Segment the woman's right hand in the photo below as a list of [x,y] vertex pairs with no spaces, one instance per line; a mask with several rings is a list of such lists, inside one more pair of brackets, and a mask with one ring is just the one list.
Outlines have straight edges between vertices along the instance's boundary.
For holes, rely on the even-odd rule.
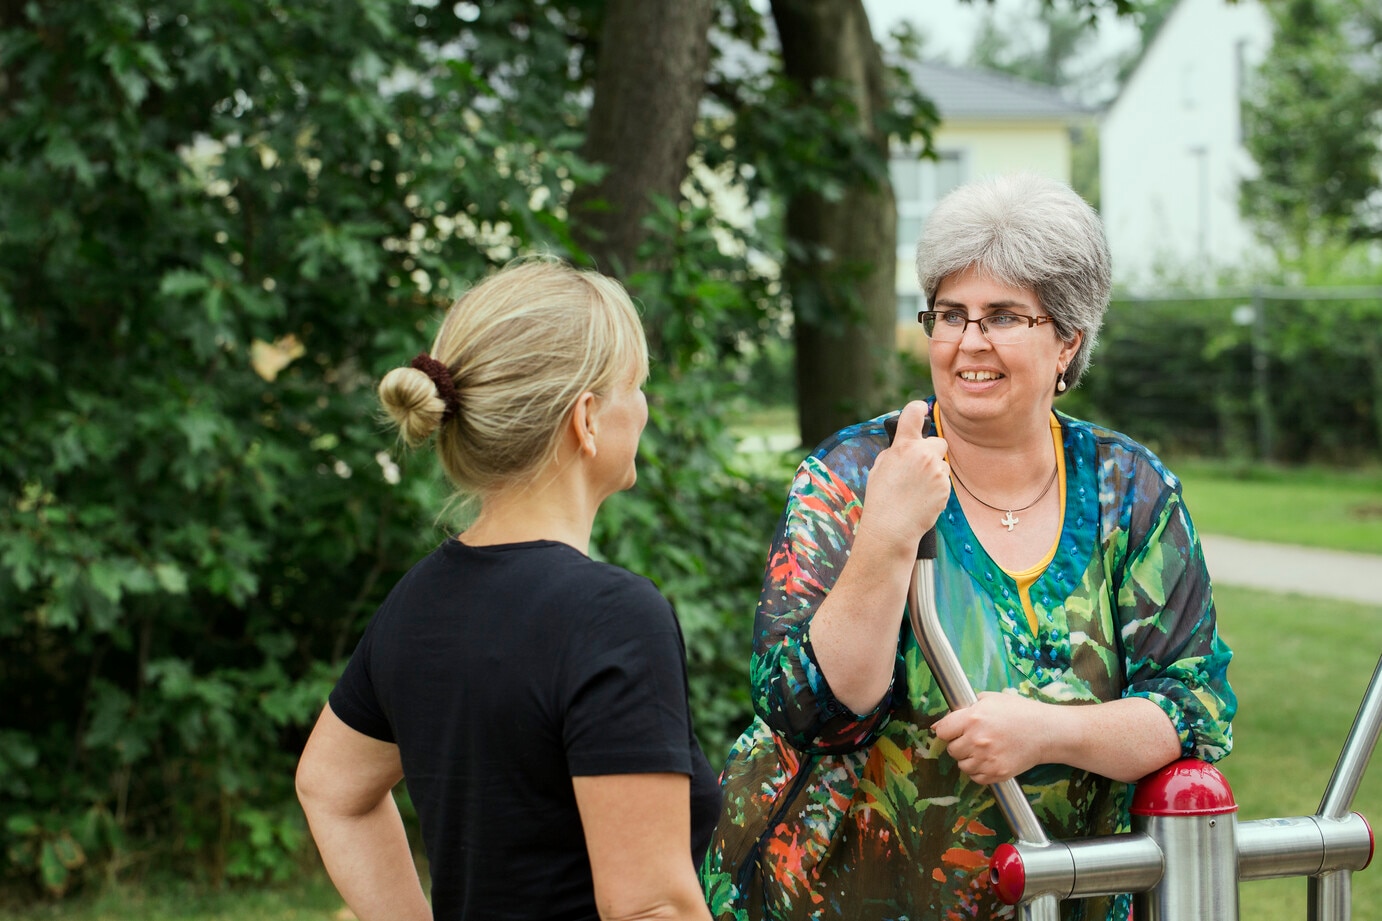
[[909,578],[922,536],[934,525],[948,499],[950,487],[944,439],[921,436],[928,408],[924,402],[912,402],[902,410],[894,444],[880,453],[871,469],[862,511],[847,563],[811,620],[810,637],[817,661],[836,699],[859,715],[870,713],[890,687]]
[[929,407],[923,400],[907,403],[900,414],[893,444],[879,454],[870,473],[860,526],[861,533],[867,530],[872,539],[914,556],[921,537],[932,528],[948,501],[951,488],[948,465],[945,459],[947,445],[943,438],[922,436]]

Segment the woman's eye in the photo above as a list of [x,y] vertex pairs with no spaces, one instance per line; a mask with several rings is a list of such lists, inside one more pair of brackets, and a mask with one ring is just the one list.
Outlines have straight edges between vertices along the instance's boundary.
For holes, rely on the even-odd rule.
[[1012,328],[1024,322],[1023,318],[1010,314],[996,314],[991,316],[987,319],[987,323],[997,328]]
[[940,316],[944,323],[950,326],[955,326],[964,325],[967,319],[966,315],[958,311],[947,311]]

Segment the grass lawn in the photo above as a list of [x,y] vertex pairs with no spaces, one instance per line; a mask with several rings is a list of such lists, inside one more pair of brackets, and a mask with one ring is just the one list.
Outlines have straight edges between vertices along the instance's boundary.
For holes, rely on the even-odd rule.
[[[1236,651],[1230,674],[1241,705],[1235,724],[1235,751],[1221,766],[1233,787],[1241,820],[1308,815],[1315,813],[1382,647],[1382,608],[1228,588],[1216,589],[1222,635]],[[0,914],[16,921],[349,921],[338,897],[321,875],[310,876],[285,887],[207,894],[188,888],[119,888],[97,896]],[[1304,921],[1306,915],[1306,880],[1287,879],[1244,883],[1240,888],[1240,917],[1253,921]],[[1382,920],[1382,859],[1353,878],[1353,918]],[[1376,758],[1352,807],[1382,830],[1382,758]]]
[[1200,532],[1241,538],[1367,553],[1382,553],[1382,468],[1348,471],[1302,468],[1240,467],[1222,462],[1169,460],[1168,465],[1183,480],[1186,503]]
[[0,906],[0,917],[8,921],[352,921],[354,915],[347,910],[325,873],[309,874],[281,886],[206,892],[189,885],[116,886],[98,894],[24,908]]
[[[1365,606],[1230,588],[1215,588],[1222,636],[1236,652],[1229,674],[1241,706],[1234,724],[1235,750],[1221,766],[1233,787],[1241,821],[1315,814],[1382,648],[1382,606]],[[1306,879],[1253,881],[1240,886],[1240,916],[1253,921],[1303,921],[1306,917]],[[1353,876],[1353,918],[1382,920],[1382,860],[1375,860],[1372,866]],[[1366,817],[1374,831],[1382,830],[1382,757],[1374,757],[1352,808]]]

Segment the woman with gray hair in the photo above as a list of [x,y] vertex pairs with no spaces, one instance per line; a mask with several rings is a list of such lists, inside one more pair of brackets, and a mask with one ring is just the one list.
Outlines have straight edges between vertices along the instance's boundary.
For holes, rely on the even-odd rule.
[[[934,397],[836,433],[800,464],[774,541],[756,617],[751,672],[756,719],[734,745],[722,776],[724,805],[701,876],[717,918],[962,919],[1011,917],[989,887],[988,856],[1012,835],[987,785],[1016,777],[1053,839],[1115,833],[1126,826],[1130,783],[1184,755],[1215,761],[1229,753],[1236,701],[1225,675],[1231,653],[1217,635],[1214,605],[1201,547],[1175,478],[1151,452],[1128,437],[1056,411],[1052,401],[1079,383],[1111,295],[1109,256],[1098,215],[1065,185],[1023,173],[974,183],[951,192],[932,212],[918,248],[918,270],[928,306],[918,318],[927,336]],[[946,633],[980,698],[974,705],[950,713],[903,614],[918,539],[934,525],[938,539],[935,598]],[[1064,905],[1066,917],[1125,920],[1130,900],[1123,896]],[[891,448],[883,424],[898,420]]]

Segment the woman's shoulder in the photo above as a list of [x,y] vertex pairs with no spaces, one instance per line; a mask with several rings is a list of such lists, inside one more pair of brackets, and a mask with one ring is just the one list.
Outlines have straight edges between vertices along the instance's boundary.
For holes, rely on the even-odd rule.
[[880,453],[890,443],[885,425],[888,420],[896,418],[900,412],[895,410],[868,420],[853,424],[835,432],[819,443],[804,459],[798,469],[798,474],[805,473],[817,479],[827,479],[845,485],[861,494],[867,482],[869,471]]
[[1152,448],[1120,431],[1056,411],[1056,416],[1061,425],[1068,452],[1089,465],[1090,474],[1127,481],[1128,485],[1146,485],[1154,481],[1169,489],[1179,489],[1179,480]]
[[604,629],[604,625],[618,623],[626,627],[636,624],[642,629],[675,629],[675,616],[671,605],[652,579],[612,562],[586,556],[575,550],[550,572],[551,584],[548,588],[570,608],[572,618],[586,622],[593,629]]

